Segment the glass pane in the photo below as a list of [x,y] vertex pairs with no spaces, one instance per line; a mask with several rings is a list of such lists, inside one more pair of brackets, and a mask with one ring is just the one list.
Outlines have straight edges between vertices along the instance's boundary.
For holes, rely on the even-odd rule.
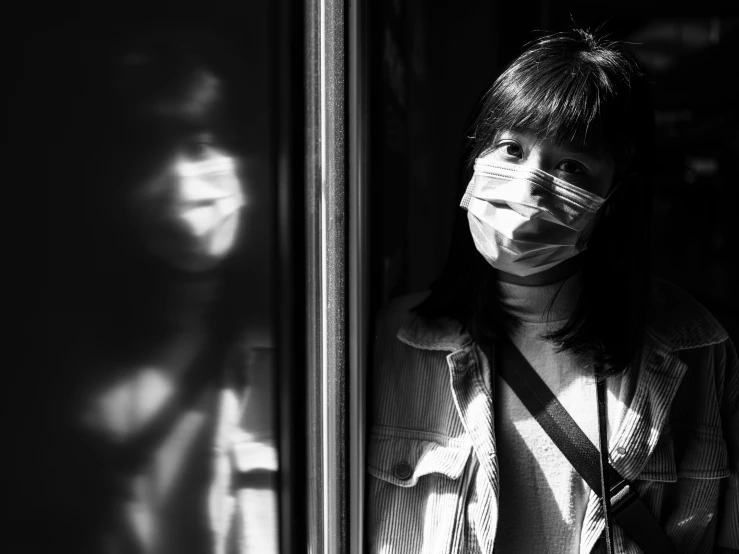
[[15,127],[32,187],[46,200],[47,252],[43,269],[46,281],[39,313],[46,327],[45,359],[33,369],[42,386],[32,418],[45,442],[34,445],[23,469],[46,494],[40,522],[32,499],[22,500],[17,516],[24,529],[46,528],[54,533],[24,533],[26,542],[78,552],[204,553],[209,552],[269,553],[278,551],[280,488],[276,315],[277,137],[274,114],[281,97],[275,90],[278,62],[272,10],[265,4],[254,4],[247,17],[127,24],[56,21],[37,22],[24,30],[22,76],[18,82]]

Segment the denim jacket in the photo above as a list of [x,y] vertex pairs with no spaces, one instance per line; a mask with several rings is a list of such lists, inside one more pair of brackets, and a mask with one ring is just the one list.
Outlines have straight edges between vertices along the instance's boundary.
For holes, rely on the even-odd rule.
[[[376,339],[367,470],[367,541],[370,553],[407,553],[444,554],[465,552],[466,518],[472,517],[480,552],[493,553],[498,514],[499,473],[496,446],[493,399],[483,384],[483,373],[496,370],[459,323],[450,319],[426,320],[410,312],[424,297],[417,294],[396,300],[379,316]],[[652,312],[640,365],[624,375],[626,408],[622,421],[609,440],[609,454],[613,467],[630,481],[680,553],[711,553],[717,548],[739,549],[739,361],[727,333],[704,308],[681,289],[660,280],[653,281]],[[591,552],[602,533],[605,522],[597,496],[590,491],[580,539],[580,552]],[[615,552],[637,553],[642,551],[616,524],[614,531]],[[466,506],[474,489],[478,500],[473,507]]]

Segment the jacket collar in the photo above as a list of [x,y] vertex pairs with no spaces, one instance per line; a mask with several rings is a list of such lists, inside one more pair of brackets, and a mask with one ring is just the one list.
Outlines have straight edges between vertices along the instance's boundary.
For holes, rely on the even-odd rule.
[[[652,292],[646,330],[647,335],[655,344],[660,351],[675,352],[720,343],[726,340],[728,336],[725,330],[706,309],[684,290],[661,279],[655,277],[652,282]],[[397,332],[397,338],[406,344],[419,349],[455,352],[471,344],[472,339],[460,322],[447,317],[430,320],[414,314]]]
[[[609,453],[613,466],[627,479],[631,480],[640,475],[657,445],[667,421],[670,407],[688,366],[680,359],[679,351],[719,343],[727,338],[726,332],[710,313],[684,291],[663,281],[655,281],[653,285],[645,348],[639,371],[624,374],[624,399],[628,398],[628,408],[620,425],[609,441]],[[468,356],[461,351],[472,345],[472,339],[459,322],[447,317],[429,320],[413,314],[400,329],[396,337],[406,344],[419,349],[453,352],[447,358],[452,374],[452,386],[457,399],[462,396],[466,372],[456,366],[469,365]],[[484,467],[486,477],[493,494],[487,495],[491,519],[497,522],[497,508],[498,473],[495,458],[493,415],[489,403],[477,403],[478,408],[486,411],[482,414],[460,413],[461,420],[489,426],[469,434],[478,439],[473,444]],[[581,549],[588,552],[600,536],[604,525],[600,503],[592,493],[586,510]],[[492,544],[496,532],[489,529],[485,539]]]
[[659,278],[653,278],[647,324],[647,335],[663,348],[673,352],[697,348],[723,342],[728,338],[728,334],[709,311],[683,289]]
[[460,350],[472,343],[472,339],[459,321],[447,317],[430,320],[414,314],[408,322],[401,327],[397,334],[399,340],[413,347],[425,350],[433,350],[455,352]]

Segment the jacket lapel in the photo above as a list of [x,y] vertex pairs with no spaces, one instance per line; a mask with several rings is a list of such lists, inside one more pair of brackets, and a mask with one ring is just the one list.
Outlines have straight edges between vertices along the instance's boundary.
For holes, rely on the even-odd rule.
[[476,346],[470,345],[464,349],[450,354],[447,358],[450,371],[450,379],[457,411],[464,427],[472,442],[478,464],[475,487],[477,500],[472,507],[471,511],[482,552],[493,552],[498,515],[499,477],[494,430],[494,414],[491,392],[486,390],[483,377],[485,371],[491,371],[488,362]]
[[[622,377],[626,382],[622,388],[621,399],[626,406],[626,412],[616,432],[609,441],[609,457],[614,468],[626,479],[633,480],[640,474],[656,447],[665,425],[672,402],[688,367],[678,357],[661,344],[651,340],[645,347],[639,369],[633,373],[627,373]],[[602,505],[595,494],[591,491],[583,525],[581,540],[581,552],[590,552],[603,531],[604,525]],[[617,543],[625,539],[620,536],[615,538]]]
[[[484,374],[491,371],[488,360],[456,321],[449,319],[427,320],[416,318],[398,332],[397,337],[403,342],[419,349],[448,351],[447,360],[449,369],[450,385],[457,413],[474,449],[478,465],[475,480],[476,501],[471,508],[471,512],[482,551],[493,552],[498,515],[499,477],[494,430],[494,414],[491,391],[487,391],[484,381]],[[464,528],[460,528],[457,533],[463,536]],[[462,540],[455,540],[456,545]]]

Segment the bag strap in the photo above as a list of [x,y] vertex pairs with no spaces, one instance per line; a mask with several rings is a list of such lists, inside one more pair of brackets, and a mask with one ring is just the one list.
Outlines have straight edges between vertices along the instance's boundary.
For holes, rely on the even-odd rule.
[[[498,342],[499,351],[506,363],[496,363],[496,370],[512,389],[547,434],[593,491],[601,498],[603,489],[601,483],[600,453],[564,408],[541,378],[513,344],[504,339]],[[631,539],[635,541],[646,554],[673,554],[675,550],[666,534],[638,496],[629,482],[608,463],[608,478],[613,516]]]

